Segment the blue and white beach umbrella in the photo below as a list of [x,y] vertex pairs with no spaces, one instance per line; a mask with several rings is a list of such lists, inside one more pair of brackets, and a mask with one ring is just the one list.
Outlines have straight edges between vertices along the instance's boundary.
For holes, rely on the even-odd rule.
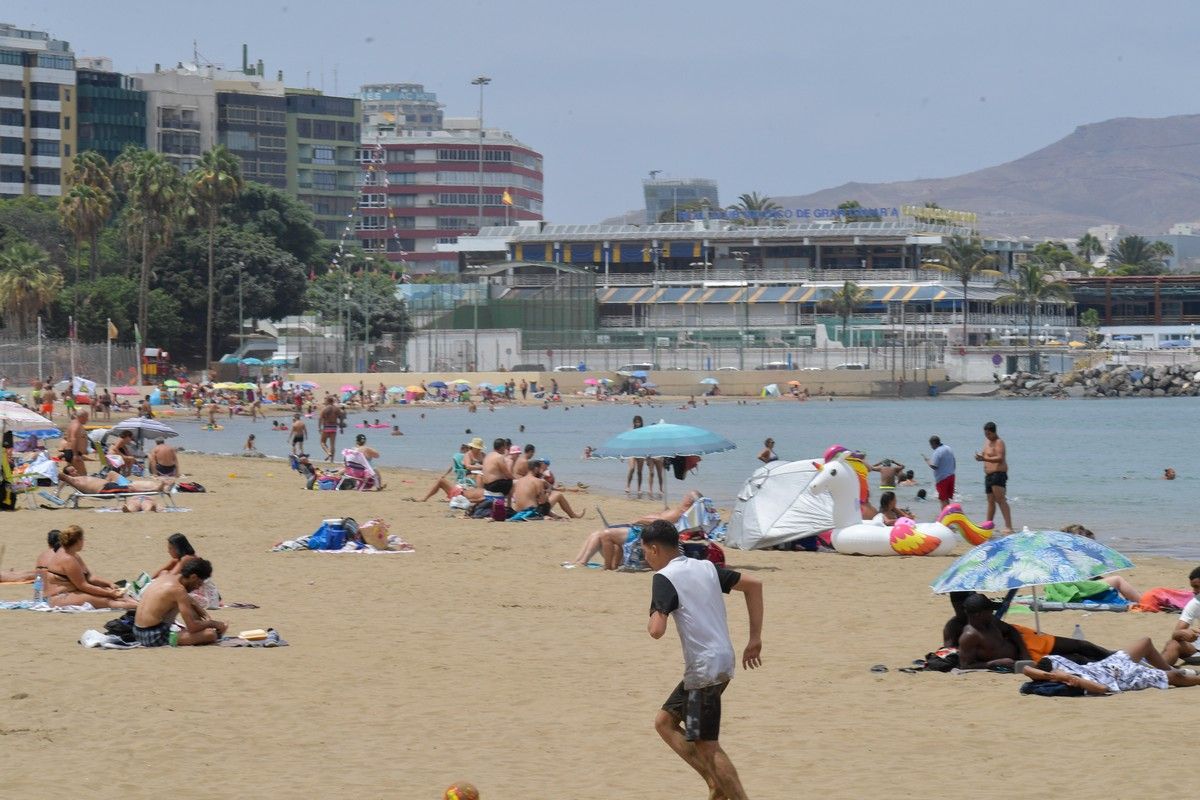
[[1109,547],[1086,537],[1059,531],[1024,531],[987,541],[973,548],[959,558],[930,585],[933,591],[940,594],[956,591],[998,592],[1013,591],[1028,586],[1033,587],[1035,618],[1037,613],[1036,587],[1040,585],[1090,580],[1104,574],[1134,567],[1128,558]]
[[[592,453],[593,457],[618,459],[635,458],[656,458],[682,456],[696,456],[736,449],[736,444],[718,434],[697,427],[667,423],[661,419],[658,423],[628,430],[610,439]],[[665,487],[663,493],[664,507],[667,501]]]
[[254,357],[249,357],[247,358],[242,358],[240,361],[241,364],[251,366],[261,366],[265,363],[262,360]]
[[719,380],[715,378],[711,377],[705,377],[699,381],[700,384],[709,385],[719,385]]

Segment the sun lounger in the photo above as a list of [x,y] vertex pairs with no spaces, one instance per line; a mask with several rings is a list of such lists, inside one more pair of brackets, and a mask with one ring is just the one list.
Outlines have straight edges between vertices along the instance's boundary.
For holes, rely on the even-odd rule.
[[121,492],[106,492],[90,494],[74,489],[73,493],[61,499],[63,507],[78,509],[80,500],[106,500],[115,499],[121,501],[134,497],[162,498],[168,507],[173,508],[177,507],[172,494],[167,491]]

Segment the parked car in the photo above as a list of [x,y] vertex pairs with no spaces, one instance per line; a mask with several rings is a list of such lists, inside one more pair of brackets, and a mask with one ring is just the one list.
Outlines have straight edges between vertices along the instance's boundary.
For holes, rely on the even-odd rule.
[[512,367],[510,371],[517,372],[541,372],[546,370],[545,365],[540,363],[526,363],[524,364],[517,364]]
[[634,372],[639,371],[644,371],[648,372],[660,369],[659,365],[654,363],[645,362],[641,363],[635,363],[623,365],[617,368],[616,372],[621,375],[628,377]]
[[867,368],[865,364],[854,362],[847,362],[836,365],[833,369],[838,370],[866,370]]
[[740,371],[739,367],[727,366],[725,367],[720,367],[717,371]]
[[788,370],[792,368],[786,361],[773,361],[771,362],[767,362],[754,368],[756,370]]
[[578,365],[559,365],[554,368],[553,372],[576,372],[580,371]]

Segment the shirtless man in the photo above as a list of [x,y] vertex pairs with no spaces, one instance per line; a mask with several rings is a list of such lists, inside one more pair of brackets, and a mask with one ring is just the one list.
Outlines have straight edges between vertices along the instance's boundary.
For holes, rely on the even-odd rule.
[[320,435],[320,443],[328,461],[333,462],[340,417],[339,410],[331,395],[325,398],[325,404],[319,415]]
[[295,454],[300,454],[304,452],[304,444],[307,438],[307,427],[300,414],[296,413],[293,417],[293,421],[290,430],[291,451]]
[[1054,636],[1004,622],[995,618],[996,603],[984,595],[976,593],[967,598],[961,605],[967,619],[958,642],[961,669],[1005,667],[1012,668],[1017,661],[1028,660],[1037,661],[1048,655],[1081,656],[1086,662],[1098,661],[1109,656],[1111,652],[1088,641]]
[[133,631],[138,643],[145,647],[160,647],[168,645],[171,626],[178,614],[185,628],[178,633],[178,646],[189,646],[215,644],[227,630],[227,623],[210,619],[198,612],[189,593],[198,589],[212,574],[212,565],[205,559],[195,558],[184,564],[178,576],[169,574],[156,578],[142,592],[135,615]]
[[214,395],[208,406],[208,414],[209,426],[212,430],[217,428],[216,415],[219,411],[219,407]]
[[90,449],[90,443],[84,426],[89,422],[89,410],[85,408],[78,411],[76,415],[69,424],[66,433],[64,447],[64,456],[80,475],[86,473],[84,458]]
[[985,483],[985,491],[987,495],[987,521],[992,521],[998,507],[1001,512],[1006,526],[1003,533],[1013,533],[1010,509],[1006,497],[1006,489],[1008,477],[1008,467],[1006,459],[1006,447],[1004,441],[998,437],[996,423],[989,421],[983,427],[986,443],[982,451],[975,453],[975,460],[984,463]]
[[512,472],[515,478],[522,478],[530,473],[531,460],[534,456],[536,447],[532,444],[526,444],[523,450],[517,456],[512,465]]
[[897,477],[901,475],[905,469],[904,465],[886,458],[880,462],[870,466],[871,471],[875,471],[880,473],[880,489],[885,491],[890,490],[894,490],[897,485]]
[[165,439],[157,438],[155,447],[151,451],[148,458],[149,471],[151,476],[179,477],[180,473],[177,452],[176,448],[165,443]]
[[57,396],[51,383],[47,382],[44,387],[42,393],[40,410],[43,415],[49,418],[53,416],[54,404]]
[[512,491],[514,482],[510,465],[507,456],[507,439],[499,438],[494,441],[494,451],[487,454],[483,460],[481,477],[483,488],[490,493],[507,497]]
[[542,476],[545,466],[541,460],[535,460],[529,464],[526,474],[515,481],[512,496],[513,511],[517,513],[533,508],[543,517],[557,518],[552,512],[556,505],[572,519],[582,518],[583,514],[574,513],[562,492],[553,491]]
[[138,409],[138,416],[150,419],[154,418],[154,414],[152,410],[149,395],[145,395],[139,404]]

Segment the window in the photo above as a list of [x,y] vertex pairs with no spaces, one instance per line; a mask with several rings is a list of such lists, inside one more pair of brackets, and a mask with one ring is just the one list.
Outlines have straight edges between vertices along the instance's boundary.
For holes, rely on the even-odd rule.
[[337,138],[339,141],[358,142],[360,138],[359,133],[359,125],[355,123],[346,123],[342,122],[337,124]]
[[71,118],[68,116],[63,116],[62,120],[63,124],[63,130],[71,130]]
[[71,145],[68,143],[63,144],[63,156],[69,158],[71,155]]
[[284,137],[261,135],[258,138],[258,150],[281,151],[286,150],[286,140]]
[[314,188],[329,190],[336,190],[337,186],[337,173],[332,171],[325,171],[317,170],[312,173]]
[[377,238],[368,238],[360,240],[363,250],[367,252],[379,252],[384,251],[385,243],[389,240]]
[[416,229],[416,218],[408,216],[392,217],[392,226],[398,229]]
[[442,161],[477,161],[477,150],[455,149],[448,149],[440,148],[437,152],[437,160]]
[[383,163],[383,152],[376,148],[360,148],[355,151],[355,160],[360,163]]
[[303,118],[298,118],[296,122],[297,134],[300,138],[312,138],[312,123],[309,119]]
[[35,139],[31,141],[30,154],[34,156],[60,156],[60,146],[58,141]]
[[58,112],[30,111],[30,127],[34,128],[55,129],[59,129],[60,125],[60,115]]
[[36,82],[30,82],[30,93],[31,99],[40,100],[59,101],[59,86],[55,84]]
[[385,174],[389,185],[411,185],[417,183],[416,177],[416,173],[389,172]]
[[381,230],[386,228],[386,217],[375,215],[365,215],[356,220],[356,230]]
[[417,249],[415,239],[407,238],[396,238],[394,237],[388,240],[387,248],[389,252],[411,252]]
[[[479,193],[442,193],[438,195],[438,204],[443,205],[454,205],[463,206],[478,205],[479,201]],[[483,196],[483,205],[492,206],[502,205],[501,201],[502,195],[498,194],[485,194]]]
[[313,163],[324,164],[335,164],[335,150],[331,147],[319,146],[313,148],[312,157]]
[[36,65],[41,68],[65,70],[75,70],[74,58],[67,56],[52,55],[45,53],[39,53],[37,56]]
[[259,164],[258,173],[265,176],[282,176],[286,175],[286,163],[265,160],[261,160],[257,163]]
[[464,217],[437,217],[437,229],[465,229],[473,227],[469,220]]
[[15,166],[0,166],[0,183],[25,183],[25,178],[23,168]]
[[285,112],[279,110],[267,109],[259,109],[258,114],[258,120],[260,124],[281,126],[286,124],[286,117]]
[[333,121],[316,119],[312,121],[312,138],[330,140],[335,139],[336,125]]
[[10,137],[0,137],[0,153],[7,154],[24,154],[24,143],[23,139]]
[[388,163],[395,163],[410,162],[414,161],[415,153],[411,150],[393,150],[387,150],[386,159]]
[[369,193],[362,195],[360,206],[364,208],[382,208],[386,207],[386,195],[381,193]]
[[56,168],[33,167],[31,170],[32,183],[47,185],[57,185],[61,183],[61,171]]
[[17,51],[4,49],[0,49],[0,64],[5,64],[19,66],[23,66],[22,51]]
[[20,127],[24,128],[25,120],[23,111],[16,109],[0,109],[0,125]]
[[223,133],[224,144],[231,150],[238,151],[254,151],[256,148],[254,134],[244,131],[230,130]]
[[388,205],[393,208],[406,207],[412,207],[416,206],[416,195],[412,194],[390,194],[388,197]]

